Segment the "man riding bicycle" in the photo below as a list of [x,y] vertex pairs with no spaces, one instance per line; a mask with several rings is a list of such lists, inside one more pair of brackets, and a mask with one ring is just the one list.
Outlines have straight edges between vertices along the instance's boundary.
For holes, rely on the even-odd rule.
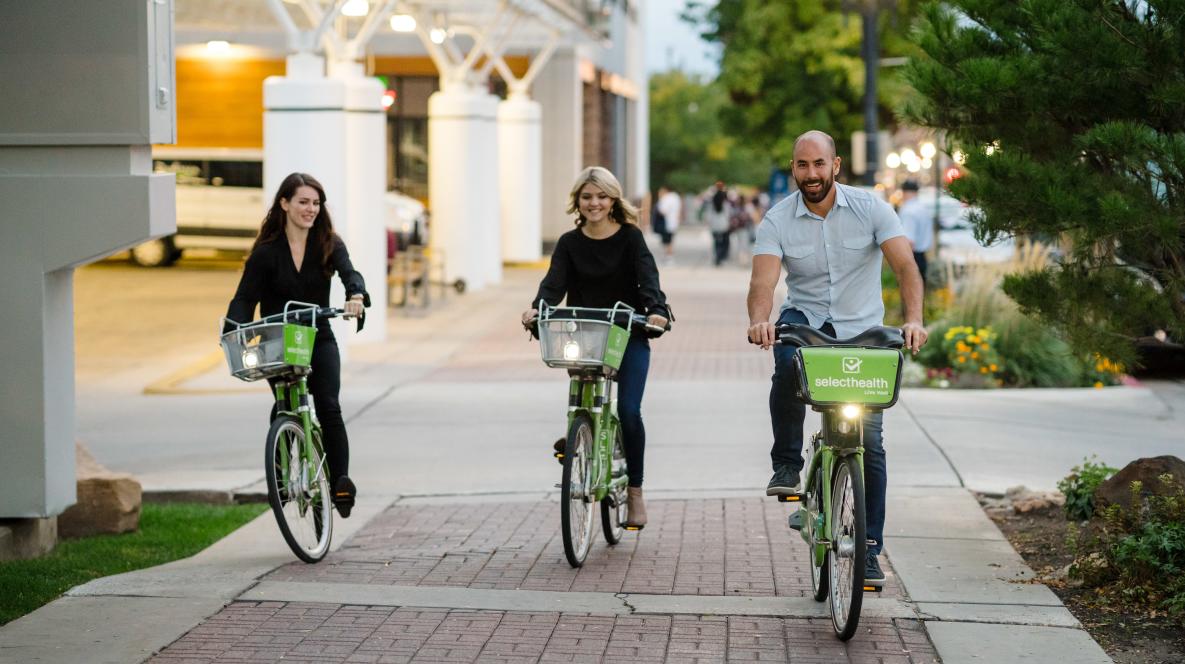
[[[807,324],[837,338],[848,338],[883,323],[884,307],[881,292],[882,254],[896,274],[907,318],[902,328],[906,347],[916,352],[928,339],[922,321],[923,283],[900,220],[889,205],[867,191],[833,182],[841,166],[831,137],[821,131],[807,131],[795,141],[792,171],[799,190],[770,209],[760,223],[753,252],[751,283],[747,299],[750,341],[767,350],[776,340],[775,324],[769,322],[775,289],[782,265],[786,267],[788,295],[780,310],[777,324]],[[800,490],[805,403],[796,395],[798,377],[793,368],[794,345],[774,346],[775,365],[769,404],[774,439],[771,456],[774,473],[765,493],[771,496],[798,494]],[[867,534],[869,541],[865,583],[880,586],[885,578],[876,559],[882,547],[887,477],[882,435],[882,413],[876,412],[864,417]]]

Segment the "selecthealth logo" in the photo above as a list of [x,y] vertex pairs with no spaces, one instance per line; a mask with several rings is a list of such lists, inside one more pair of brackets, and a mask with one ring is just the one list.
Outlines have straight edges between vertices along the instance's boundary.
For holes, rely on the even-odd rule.
[[[816,388],[841,388],[874,389],[886,390],[890,387],[889,381],[881,377],[876,377],[867,379],[852,375],[840,378],[830,377],[815,377],[813,382]],[[862,367],[863,358],[855,357],[841,357],[841,369],[844,374],[859,374]]]

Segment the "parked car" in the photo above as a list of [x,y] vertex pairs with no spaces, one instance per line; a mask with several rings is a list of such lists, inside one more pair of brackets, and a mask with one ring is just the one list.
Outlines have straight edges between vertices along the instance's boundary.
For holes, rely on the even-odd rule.
[[[177,234],[136,245],[131,251],[132,262],[147,267],[171,266],[187,249],[206,249],[248,251],[253,244],[270,200],[266,199],[262,190],[263,176],[262,150],[253,149],[195,149],[158,146],[153,151],[155,173],[175,173],[177,179],[176,194]],[[420,201],[391,190],[385,194],[384,222],[388,235],[388,257],[393,256],[395,238],[404,246],[409,242],[426,242],[427,228],[425,208]]]

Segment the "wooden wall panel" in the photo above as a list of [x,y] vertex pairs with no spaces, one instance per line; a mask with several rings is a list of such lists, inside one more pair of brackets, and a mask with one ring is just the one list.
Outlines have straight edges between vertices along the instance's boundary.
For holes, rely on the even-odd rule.
[[176,63],[178,147],[214,147],[263,148],[263,82],[268,76],[285,74],[285,63],[283,59],[178,59]]

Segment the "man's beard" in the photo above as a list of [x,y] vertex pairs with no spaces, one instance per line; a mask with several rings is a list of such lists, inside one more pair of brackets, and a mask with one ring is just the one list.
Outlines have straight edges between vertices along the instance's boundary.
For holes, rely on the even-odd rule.
[[[819,203],[829,194],[834,182],[832,176],[825,179],[820,179],[796,180],[796,184],[806,200],[811,203]],[[813,194],[806,189],[806,185],[821,183],[822,185],[817,193]]]

